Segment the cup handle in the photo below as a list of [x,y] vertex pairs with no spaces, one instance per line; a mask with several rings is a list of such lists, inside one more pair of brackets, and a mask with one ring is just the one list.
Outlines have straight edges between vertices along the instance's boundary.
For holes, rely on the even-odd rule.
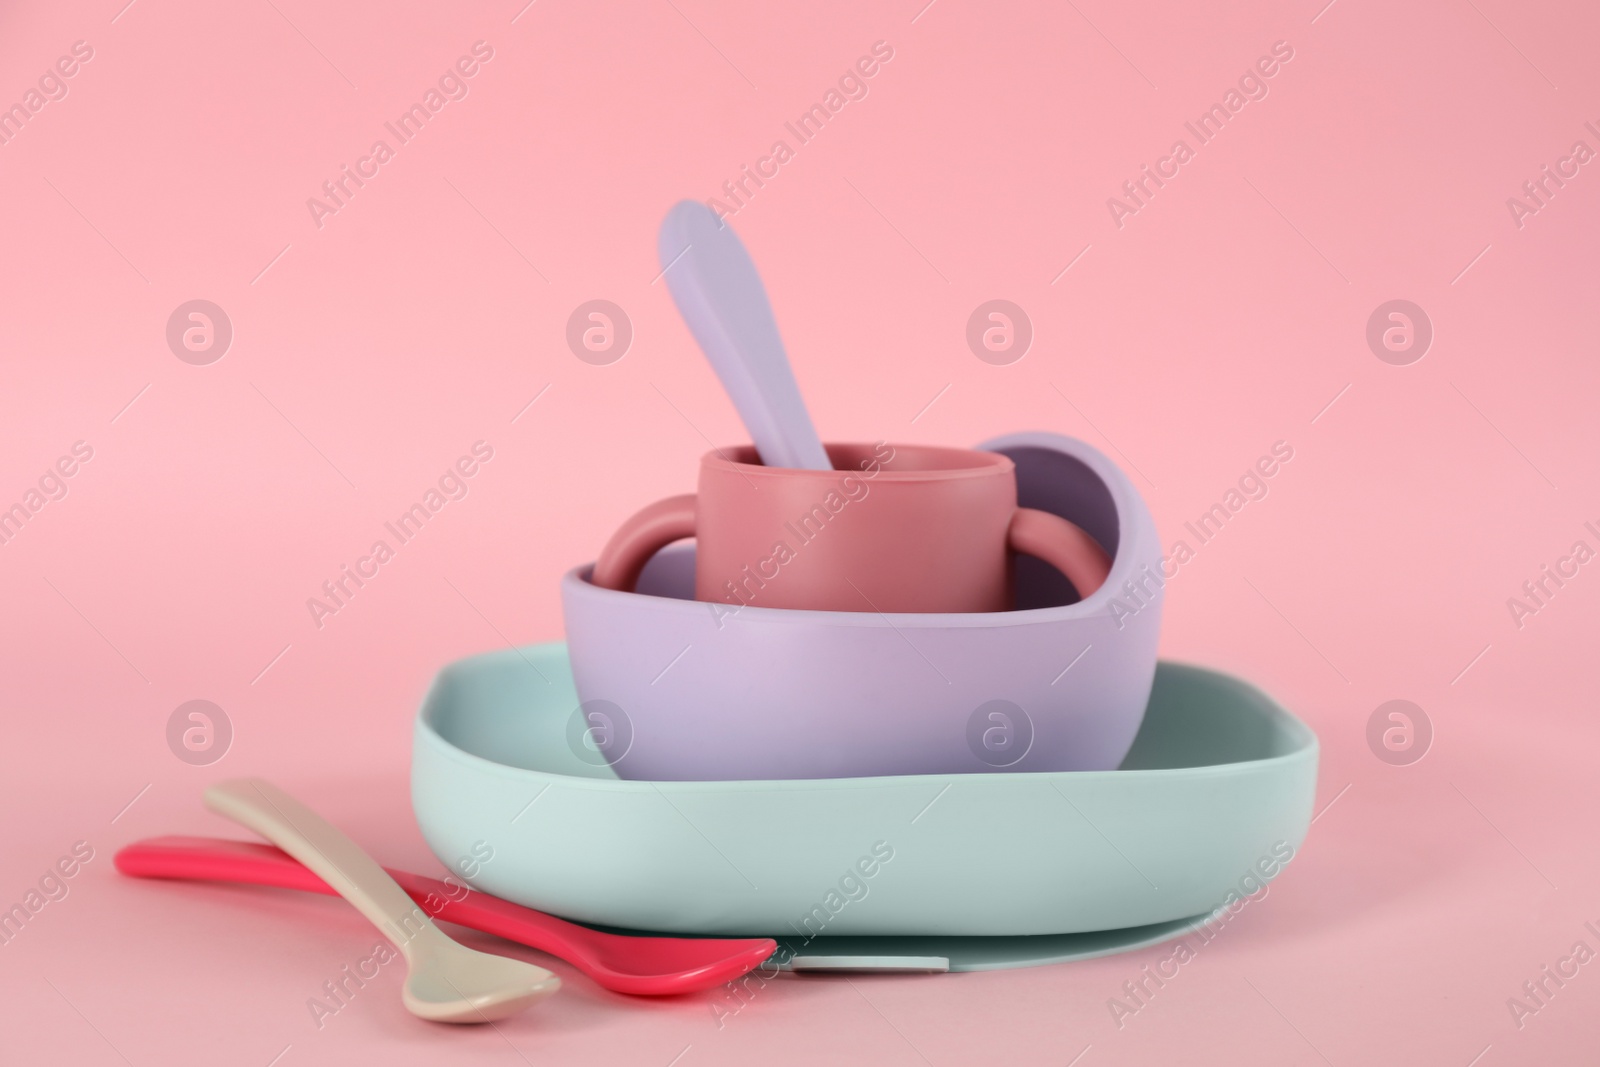
[[1078,592],[1080,599],[1086,599],[1104,583],[1109,573],[1111,560],[1100,544],[1078,526],[1052,513],[1030,508],[1018,507],[1014,514],[1008,530],[1008,542],[1012,550],[1042,559],[1063,573]]
[[696,495],[688,494],[666,498],[646,507],[625,521],[604,547],[592,572],[591,583],[602,588],[632,592],[646,564],[660,549],[675,541],[694,536],[696,527]]

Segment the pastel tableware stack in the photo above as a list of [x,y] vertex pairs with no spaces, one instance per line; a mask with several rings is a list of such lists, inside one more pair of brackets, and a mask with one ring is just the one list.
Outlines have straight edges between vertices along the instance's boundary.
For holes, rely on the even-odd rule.
[[[755,265],[731,228],[700,204],[685,201],[668,213],[657,247],[673,297],[749,428],[755,445],[715,450],[701,458],[697,492],[652,503],[624,523],[590,566],[577,567],[562,580],[562,595],[574,677],[595,746],[623,777],[650,781],[848,777],[890,774],[1111,769],[1122,760],[1137,733],[1154,674],[1160,610],[1159,548],[1148,510],[1122,471],[1084,443],[1053,435],[1020,435],[977,450],[899,443],[820,443],[802,400]],[[1137,614],[1110,610],[1120,585],[1144,584]]]
[[715,449],[701,459],[696,492],[649,503],[621,525],[597,555],[560,578],[567,642],[481,656],[445,668],[425,702],[414,731],[413,804],[423,834],[441,858],[491,839],[498,858],[474,883],[501,898],[583,922],[673,933],[776,936],[799,961],[809,950],[868,959],[939,960],[958,970],[1104,955],[1167,938],[1207,920],[1245,876],[1256,886],[1291,858],[1308,828],[1319,749],[1309,729],[1246,682],[1156,660],[1165,581],[1157,532],[1146,504],[1124,472],[1093,446],[1055,433],[1017,432],[968,449],[887,441],[821,443],[801,398],[758,274],[729,225],[687,201],[669,212],[657,248],[673,298],[742,416],[754,444]]

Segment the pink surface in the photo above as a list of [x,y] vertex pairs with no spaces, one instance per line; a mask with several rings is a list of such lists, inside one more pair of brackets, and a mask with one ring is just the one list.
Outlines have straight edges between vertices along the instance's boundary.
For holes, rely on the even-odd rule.
[[[0,950],[6,1061],[80,1063],[438,1063],[446,1055],[509,1063],[968,1062],[989,1056],[1060,1062],[1567,1064],[1592,1056],[1600,968],[1570,962],[1575,942],[1600,950],[1594,678],[1600,599],[1594,295],[1600,105],[1593,8],[1573,3],[1112,5],[812,4],[782,9],[702,3],[319,6],[112,0],[86,5],[9,5],[0,16],[0,102],[23,105],[0,147],[7,253],[1,262],[0,505],[30,512],[0,547],[5,744],[0,750],[0,905],[55,895]],[[692,487],[698,455],[744,436],[656,278],[653,235],[667,205],[738,179],[751,191],[735,222],[758,262],[822,436],[962,445],[1023,427],[1083,435],[1134,469],[1167,539],[1188,543],[1167,590],[1164,654],[1241,672],[1306,717],[1323,739],[1322,810],[1300,855],[1269,891],[1118,1028],[1107,1002],[1171,949],[1048,969],[948,977],[780,980],[730,1017],[713,994],[647,1005],[600,992],[562,965],[563,994],[497,1029],[445,1030],[405,1018],[391,966],[318,1029],[306,1000],[373,953],[374,934],[338,903],[256,890],[135,883],[113,875],[111,852],[141,835],[222,832],[198,794],[222,776],[267,775],[320,808],[388,864],[435,872],[407,809],[408,723],[430,674],[446,659],[561,634],[556,581],[644,502]],[[1432,749],[1419,763],[1391,765],[1367,720],[1390,699],[1414,701],[1432,722]],[[619,361],[569,339],[569,317],[596,299],[625,309],[630,345]],[[175,708],[210,700],[232,722],[232,749],[210,767],[175,758],[195,720]],[[822,129],[803,142],[787,129],[882,40],[893,50]],[[386,129],[436,86],[439,110],[403,143]],[[1008,350],[979,307],[998,299],[1027,314]],[[1237,85],[1239,111],[1204,141],[1187,129]],[[225,308],[232,336],[212,325],[173,312],[194,299]],[[421,531],[397,538],[384,524],[437,500]],[[1186,529],[1219,503],[1232,517],[1204,543]],[[1396,299],[1423,307],[1432,328],[1381,313]],[[1251,473],[1279,441],[1293,452],[1267,479]]]

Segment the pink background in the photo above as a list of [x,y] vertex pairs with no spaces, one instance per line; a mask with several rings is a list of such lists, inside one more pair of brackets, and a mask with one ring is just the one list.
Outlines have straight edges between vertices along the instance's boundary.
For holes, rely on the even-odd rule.
[[[1589,164],[1519,229],[1505,202],[1600,122],[1593,8],[1574,3],[1318,1],[1145,5],[807,4],[781,8],[667,0],[601,6],[510,0],[462,5],[97,0],[89,5],[9,5],[0,17],[0,103],[18,100],[79,39],[95,54],[0,152],[7,253],[0,262],[0,507],[16,502],[79,439],[95,454],[0,552],[5,743],[0,748],[0,904],[9,907],[79,839],[96,857],[0,954],[6,1060],[75,1063],[432,1063],[455,1052],[503,1063],[968,1062],[993,1055],[1055,1063],[1555,1063],[1592,1049],[1600,964],[1587,966],[1519,1030],[1505,1003],[1600,921],[1593,703],[1600,565],[1589,564],[1519,630],[1505,602],[1600,520],[1594,309],[1600,164]],[[446,660],[562,635],[555,580],[643,502],[691,487],[697,456],[744,434],[656,277],[654,228],[674,199],[713,196],[880,39],[895,57],[735,218],[769,285],[800,381],[825,437],[960,444],[1027,427],[1082,435],[1135,470],[1169,542],[1279,439],[1295,457],[1169,587],[1163,654],[1233,670],[1261,684],[1314,725],[1323,744],[1319,815],[1299,859],[1219,942],[1119,1031],[1105,1002],[1161,951],[1034,970],[943,977],[779,982],[719,1031],[707,995],[661,1004],[606,995],[561,963],[564,995],[491,1031],[431,1028],[403,1016],[395,968],[318,1032],[304,1004],[326,978],[368,952],[375,935],[340,904],[251,891],[129,883],[110,868],[120,844],[159,833],[238,834],[199,805],[206,783],[243,773],[269,776],[318,806],[389,863],[437,873],[407,806],[409,723],[430,676]],[[348,606],[317,629],[305,603],[480,438],[495,458]],[[319,230],[305,204],[478,39],[495,50],[468,86]],[[1105,204],[1280,39],[1295,58],[1135,216],[1116,227]],[[222,705],[237,733],[221,763],[192,768],[166,748],[168,714],[196,697]],[[1426,759],[1395,768],[1368,751],[1367,716],[1394,697],[1419,703],[1436,731]],[[989,366],[964,344],[968,314],[993,297],[1023,306],[1036,338],[1019,363]],[[568,314],[594,297],[622,305],[636,334],[621,362],[594,367],[566,348]],[[1397,297],[1423,306],[1436,336],[1420,363],[1386,365],[1364,341],[1371,311]],[[236,336],[220,362],[191,366],[163,338],[173,308],[199,297],[224,307]]]

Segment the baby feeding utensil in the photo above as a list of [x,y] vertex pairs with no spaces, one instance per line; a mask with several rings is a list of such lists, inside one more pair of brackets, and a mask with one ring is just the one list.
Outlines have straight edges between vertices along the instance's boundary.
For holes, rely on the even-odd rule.
[[559,989],[561,980],[546,969],[521,961],[469,949],[446,936],[383,869],[351,839],[306,806],[266,780],[251,778],[227,781],[207,789],[203,797],[208,807],[272,840],[352,904],[397,946],[409,969],[402,993],[403,1004],[413,1015],[434,1021],[456,1023],[486,1022],[510,1015]]
[[[766,961],[778,947],[770,938],[708,938],[629,936],[595,930],[455,884],[387,868],[386,873],[432,917],[517,942],[566,960],[607,990],[634,995],[669,995],[703,991],[739,977]],[[113,860],[120,873],[137,877],[223,881],[338,895],[331,886],[279,848],[266,844],[199,837],[168,836],[138,841],[119,850]]]
[[809,415],[789,364],[765,289],[751,257],[729,224],[700,202],[685,200],[671,208],[657,236],[660,263],[677,307],[724,385],[766,466],[820,470],[833,468]]

